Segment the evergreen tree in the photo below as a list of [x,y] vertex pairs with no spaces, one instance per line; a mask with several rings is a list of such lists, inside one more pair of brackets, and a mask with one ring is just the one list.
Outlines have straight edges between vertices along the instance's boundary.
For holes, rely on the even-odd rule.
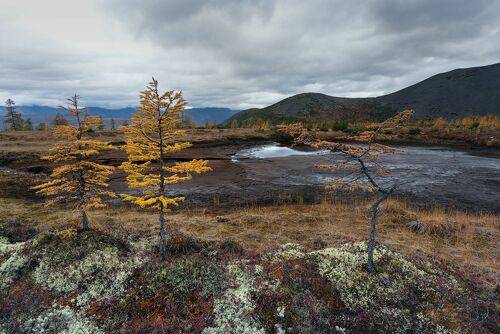
[[33,130],[33,125],[31,121],[32,120],[28,118],[24,123],[23,129],[29,131]]
[[140,95],[140,107],[132,117],[130,126],[125,127],[126,151],[129,159],[120,166],[127,174],[127,180],[130,188],[141,190],[141,195],[123,195],[124,199],[132,202],[142,207],[151,207],[159,212],[159,243],[160,259],[164,260],[166,256],[165,233],[165,214],[169,212],[171,208],[176,206],[185,198],[181,196],[169,198],[166,194],[167,186],[173,184],[191,179],[193,174],[198,174],[210,171],[206,160],[194,160],[172,164],[165,163],[168,155],[182,150],[192,146],[189,142],[181,141],[180,137],[184,135],[185,131],[179,129],[181,122],[180,114],[186,105],[181,92],[171,91],[160,93],[158,89],[158,82],[153,78],[147,87]]
[[68,125],[68,121],[62,114],[58,113],[54,116],[54,117],[52,121],[53,126],[55,127],[59,126]]
[[115,119],[113,118],[111,118],[111,125],[110,129],[111,131],[115,131],[116,130]]
[[114,148],[103,142],[86,137],[87,132],[98,124],[98,120],[94,117],[86,117],[86,110],[79,107],[79,97],[75,95],[68,99],[69,107],[61,107],[74,117],[76,125],[59,125],[54,130],[54,135],[62,140],[52,148],[50,155],[42,158],[60,164],[51,172],[51,181],[33,187],[39,194],[51,197],[45,205],[70,202],[74,203],[75,208],[80,212],[83,230],[88,230],[89,222],[87,214],[87,209],[105,207],[106,205],[103,201],[104,197],[115,197],[114,193],[107,190],[109,177],[113,171],[112,167],[102,165],[95,162],[93,158],[103,150],[109,150]]
[[97,128],[99,131],[103,131],[105,129],[103,120],[101,116],[96,116],[97,124]]
[[45,131],[49,129],[48,125],[46,124],[48,123],[46,123],[42,122],[44,123],[39,123],[36,129],[39,131]]
[[6,100],[5,105],[6,105],[5,110],[5,122],[7,125],[9,129],[16,131],[22,130],[24,125],[24,122],[20,113],[16,110],[15,103],[12,99],[10,99],[10,98]]

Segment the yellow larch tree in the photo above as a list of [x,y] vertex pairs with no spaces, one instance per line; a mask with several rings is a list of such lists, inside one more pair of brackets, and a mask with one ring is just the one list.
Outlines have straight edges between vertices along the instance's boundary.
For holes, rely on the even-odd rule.
[[132,117],[130,125],[124,127],[126,143],[125,148],[129,159],[120,166],[126,172],[129,188],[139,190],[139,194],[133,195],[123,195],[124,199],[132,202],[143,208],[152,208],[158,211],[160,228],[159,239],[160,260],[164,260],[166,256],[166,250],[165,215],[174,207],[184,200],[183,196],[167,197],[166,192],[168,186],[177,183],[191,179],[193,174],[201,174],[211,170],[206,160],[193,160],[185,162],[170,163],[166,160],[171,154],[192,146],[189,142],[183,141],[181,137],[185,136],[185,131],[180,129],[181,121],[181,114],[186,104],[180,91],[167,91],[163,93],[159,93],[158,81],[153,78],[146,88],[140,95],[140,107]]
[[88,116],[86,110],[79,106],[80,98],[76,94],[68,99],[68,107],[60,106],[74,118],[73,124],[59,125],[53,131],[54,136],[60,139],[51,150],[50,154],[41,158],[57,164],[51,174],[51,181],[32,187],[37,193],[49,197],[45,205],[52,205],[58,203],[70,203],[80,212],[83,231],[89,229],[89,221],[87,213],[88,209],[107,207],[104,198],[114,198],[115,194],[107,189],[109,178],[113,171],[113,167],[107,166],[97,163],[95,158],[101,151],[115,149],[104,142],[91,138],[89,132],[98,125],[99,120],[95,117]]
[[327,150],[340,156],[340,161],[336,163],[319,165],[320,168],[341,172],[335,174],[332,183],[327,186],[328,190],[342,190],[353,191],[359,189],[377,194],[370,210],[370,229],[368,243],[367,271],[374,272],[374,255],[376,227],[379,211],[379,206],[400,186],[405,182],[399,182],[388,184],[377,179],[378,177],[387,173],[379,164],[381,156],[399,151],[392,147],[378,143],[380,130],[389,128],[396,129],[407,123],[414,113],[413,110],[405,110],[384,121],[374,131],[366,131],[351,138],[355,142],[362,143],[362,145],[333,141],[327,141],[316,138],[315,134],[307,131],[299,123],[281,127],[280,130],[294,138],[295,144],[306,144],[315,148]]

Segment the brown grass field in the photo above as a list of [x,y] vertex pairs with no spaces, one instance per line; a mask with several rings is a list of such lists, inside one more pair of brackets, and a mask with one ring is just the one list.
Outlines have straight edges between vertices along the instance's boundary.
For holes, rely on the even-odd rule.
[[[31,153],[38,154],[47,152],[57,139],[53,137],[51,131],[4,131],[0,133],[0,153],[6,154],[9,153]],[[186,135],[186,139],[193,143],[203,143],[222,142],[238,140],[242,141],[249,140],[267,140],[272,138],[274,132],[269,129],[240,128],[238,129],[187,129]],[[105,141],[118,143],[124,140],[122,131],[113,132],[109,131],[99,133],[94,135]]]
[[[174,213],[168,218],[170,231],[185,233],[205,240],[234,240],[247,250],[255,252],[266,252],[286,243],[299,243],[310,249],[337,246],[346,242],[366,240],[368,233],[368,216],[369,202],[359,200],[354,202],[326,202],[315,205],[288,204],[279,206],[251,207],[235,209],[198,209]],[[500,238],[500,216],[496,214],[482,214],[474,215],[458,212],[446,212],[443,208],[418,209],[398,200],[389,200],[383,209],[377,232],[380,242],[410,257],[422,257],[437,262],[455,272],[479,283],[492,290],[496,288],[500,270],[498,259],[498,246]],[[45,208],[40,203],[0,198],[0,222],[24,225],[37,231],[60,230],[79,227],[78,217],[74,212],[61,208]],[[125,239],[136,240],[147,237],[155,245],[158,226],[157,215],[133,208],[120,207],[94,211],[91,215],[92,225],[97,229]]]

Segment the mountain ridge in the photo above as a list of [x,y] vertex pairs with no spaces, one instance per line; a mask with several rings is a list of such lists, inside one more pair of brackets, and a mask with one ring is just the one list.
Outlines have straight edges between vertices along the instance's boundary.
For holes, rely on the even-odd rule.
[[[218,124],[240,111],[227,108],[217,107],[206,107],[204,108],[195,108],[185,109],[184,114],[186,116],[196,125],[204,125],[208,123],[213,124]],[[22,115],[24,119],[30,119],[33,124],[46,123],[50,123],[55,115],[59,113],[65,115],[65,111],[60,108],[56,107],[37,105],[20,105],[15,107]],[[111,117],[118,121],[129,120],[132,114],[136,111],[137,107],[111,108],[97,107],[89,106],[88,109],[90,115],[101,116],[106,123],[110,123]],[[0,114],[3,119],[5,107],[0,106]]]
[[358,98],[339,97],[318,93],[301,93],[291,96],[264,108],[256,108],[244,110],[227,120],[227,125],[235,119],[239,123],[249,123],[259,120],[269,121],[273,123],[307,120],[320,121],[377,121],[385,119],[409,107],[415,111],[415,118],[420,119],[439,118],[451,119],[462,118],[466,116],[500,115],[500,63],[483,66],[457,69],[437,74],[419,82],[392,93],[376,97]]

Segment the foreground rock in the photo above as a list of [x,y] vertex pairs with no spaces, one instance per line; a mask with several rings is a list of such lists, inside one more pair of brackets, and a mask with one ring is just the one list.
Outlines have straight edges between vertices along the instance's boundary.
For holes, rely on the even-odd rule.
[[176,333],[180,332],[209,333],[354,333],[364,332],[419,333],[496,332],[494,303],[478,297],[465,282],[424,261],[411,261],[383,246],[377,248],[375,253],[376,273],[370,274],[365,271],[366,243],[350,243],[338,248],[307,251],[297,244],[287,244],[267,255],[247,254],[233,242],[203,242],[178,234],[172,235],[169,241],[169,260],[164,263],[153,262],[149,240],[144,240],[131,244],[96,231],[81,233],[69,230],[55,233],[45,233],[23,243],[0,237],[0,333]]

